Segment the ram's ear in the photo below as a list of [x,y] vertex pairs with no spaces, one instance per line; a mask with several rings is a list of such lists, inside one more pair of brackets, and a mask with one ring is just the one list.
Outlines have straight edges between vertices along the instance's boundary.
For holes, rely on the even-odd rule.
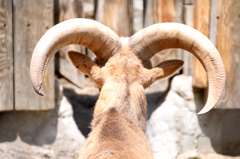
[[86,55],[79,52],[73,51],[72,50],[68,52],[68,55],[70,59],[73,64],[78,70],[91,77],[92,77],[91,70],[93,66],[97,66],[96,65],[91,59],[91,58]]
[[162,68],[163,72],[164,72],[163,76],[158,77],[158,79],[164,78],[171,75],[175,72],[180,68],[183,66],[184,62],[185,61],[180,60],[176,60],[176,59],[174,60],[169,60],[162,62],[155,67]]
[[68,54],[69,57],[74,66],[80,71],[92,78],[95,82],[99,88],[100,90],[103,84],[103,80],[101,72],[101,70],[98,65],[94,62],[93,62],[91,58],[84,54],[74,51],[69,51]]
[[151,85],[151,84],[157,80],[164,78],[171,75],[172,74],[180,68],[181,68],[184,63],[182,60],[169,60],[162,62],[155,67],[149,70],[147,69],[146,68],[143,74],[143,76],[142,83],[145,89]]

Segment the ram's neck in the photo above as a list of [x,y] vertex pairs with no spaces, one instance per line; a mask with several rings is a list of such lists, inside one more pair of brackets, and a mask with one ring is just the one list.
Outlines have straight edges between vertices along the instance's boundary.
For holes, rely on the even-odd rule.
[[111,85],[107,85],[107,84],[102,87],[99,98],[96,104],[94,112],[94,120],[92,124],[93,128],[96,127],[99,122],[108,112],[111,108],[115,108],[116,111],[129,121],[133,123],[144,131],[145,131],[146,117],[147,112],[146,107],[146,100],[144,90],[144,88],[136,83],[136,84],[127,85],[116,82],[117,83],[111,83]]
[[107,88],[103,87],[101,91],[99,99],[95,107],[94,113],[94,117],[92,123],[92,130],[84,146],[81,151],[80,156],[81,159],[94,158],[128,158],[135,159],[144,158],[153,159],[153,154],[152,156],[151,150],[147,143],[147,140],[144,134],[145,129],[146,117],[146,102],[143,88],[132,91],[131,90],[135,88],[121,86],[115,83],[113,88]]

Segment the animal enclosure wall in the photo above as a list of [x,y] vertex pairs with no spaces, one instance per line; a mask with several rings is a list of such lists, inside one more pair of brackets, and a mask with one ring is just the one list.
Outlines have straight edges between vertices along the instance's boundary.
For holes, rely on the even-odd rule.
[[[237,104],[239,97],[238,93],[232,94],[231,91],[238,92],[239,83],[238,64],[239,66],[238,58],[240,50],[239,44],[240,30],[239,5],[239,0],[206,0],[202,1],[198,0],[133,0],[126,1],[122,0],[76,0],[72,1],[62,0],[49,1],[5,0],[1,0],[0,12],[1,16],[1,48],[0,57],[1,55],[0,80],[0,111],[19,110],[42,110],[53,109],[54,89],[53,83],[54,79],[54,60],[51,60],[51,64],[48,68],[45,80],[46,96],[40,97],[34,92],[30,83],[29,70],[31,55],[37,42],[44,33],[56,23],[73,18],[88,18],[97,20],[113,29],[119,36],[130,36],[141,29],[155,23],[166,22],[174,22],[183,23],[192,27],[200,31],[212,41],[219,51],[224,61],[227,73],[227,77],[226,88],[221,101],[216,107],[219,108],[239,108]],[[171,59],[181,59],[185,61],[183,69],[184,74],[193,76],[193,86],[198,88],[207,89],[207,78],[204,70],[200,62],[186,51],[175,49],[162,51],[151,59],[154,65],[164,60]],[[56,59],[56,69],[58,73],[80,87],[84,87],[84,82],[85,76],[74,68],[67,57],[66,51],[73,49],[88,54],[91,58],[95,55],[89,50],[83,47],[77,46],[71,46],[61,49]],[[167,85],[162,81],[161,88],[167,88]]]
[[0,23],[0,110],[2,111],[13,110],[13,59],[13,54],[12,27],[12,2],[7,0],[5,0],[0,2],[0,18],[1,16]]
[[20,0],[0,0],[1,22],[1,41],[0,46],[1,50],[0,55],[1,59],[0,66],[0,111],[15,110],[46,110],[54,108],[54,64],[52,60],[50,63],[50,67],[46,70],[47,73],[45,79],[45,87],[49,88],[44,97],[41,97],[36,94],[32,88],[29,73],[31,56],[34,48],[37,42],[46,31],[53,26],[53,1],[43,0],[36,1]]

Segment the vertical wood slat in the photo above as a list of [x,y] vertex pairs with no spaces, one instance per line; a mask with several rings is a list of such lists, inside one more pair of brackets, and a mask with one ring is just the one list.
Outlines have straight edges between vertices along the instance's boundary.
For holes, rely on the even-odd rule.
[[13,54],[12,43],[13,45],[12,36],[12,0],[0,0],[0,111],[14,110],[13,95]]
[[53,26],[53,1],[45,0],[37,0],[33,1],[25,0],[13,0],[13,10],[14,32],[14,72],[15,94],[15,110],[44,110],[53,109],[55,105],[54,102],[54,58],[49,62],[48,67],[45,74],[44,83],[44,96],[42,97],[36,94],[33,89],[31,84],[30,75],[30,64],[32,53],[37,43],[41,37],[49,28]]
[[[73,50],[78,52],[85,53],[85,49],[83,46],[77,45],[69,45],[59,50],[59,73],[70,81],[76,85],[80,87],[84,87],[85,83],[85,75],[74,67],[67,54],[68,51]],[[83,16],[83,5],[82,0],[75,0],[71,1],[67,0],[59,0],[59,22],[74,18],[82,18]]]
[[220,14],[221,2],[221,0],[211,0],[211,2],[210,7],[211,5],[210,13],[210,17],[209,32],[209,38],[212,43],[216,46],[217,46],[217,40],[218,26],[218,22]]
[[[84,0],[83,3],[83,18],[90,19],[94,20],[95,18],[95,12],[94,14],[95,9],[95,5],[94,0]],[[86,49],[86,54],[92,59],[94,59],[95,55],[90,49]]]
[[[202,33],[207,37],[209,37],[209,33],[210,15],[210,0],[195,0],[194,13],[194,28]],[[195,57],[193,57],[192,84],[194,87],[201,88],[207,88],[207,76],[205,71],[200,61]]]
[[186,4],[191,4],[192,5],[193,4],[195,0],[183,0],[183,3]]
[[95,4],[94,6],[94,0],[85,0],[81,3],[83,3],[83,17],[87,19],[94,19],[94,11],[95,7],[94,9]]
[[[194,23],[194,5],[193,0],[191,1],[187,1],[188,3],[183,5],[183,18],[184,24],[189,26],[192,27],[193,27]],[[190,53],[184,50],[183,53],[184,64],[183,69],[183,74],[190,76],[192,75],[192,61],[193,55]]]
[[147,1],[146,15],[145,18],[145,26],[148,26],[156,23],[169,22],[174,22],[175,16],[175,0],[149,0],[151,1]]
[[143,0],[133,0],[133,32],[136,33],[136,32],[141,30],[143,27],[143,7],[144,3],[143,5]]
[[226,74],[226,80],[225,89],[216,107],[217,108],[234,108],[232,109],[240,108],[239,100],[240,98],[240,92],[239,94],[240,86],[240,74],[239,70],[240,66],[240,14],[240,1],[238,0],[221,0],[220,9],[220,13],[218,21],[217,48],[221,55],[225,66]]
[[[183,5],[182,0],[148,0],[146,3],[145,13],[144,18],[144,27],[146,27],[156,23],[171,22],[175,22],[182,23],[182,11]],[[182,59],[182,52],[184,52],[180,49],[168,49],[160,52],[154,55],[151,59],[152,65],[155,66],[159,64],[160,62],[171,59]],[[153,88],[157,91],[164,91],[167,89],[168,85],[168,78],[166,78],[162,80],[154,83],[150,88]]]
[[133,9],[133,0],[98,0],[98,2],[96,10],[96,20],[112,29],[116,34],[121,37],[122,36],[128,37],[132,35],[133,33],[133,19],[132,15]]

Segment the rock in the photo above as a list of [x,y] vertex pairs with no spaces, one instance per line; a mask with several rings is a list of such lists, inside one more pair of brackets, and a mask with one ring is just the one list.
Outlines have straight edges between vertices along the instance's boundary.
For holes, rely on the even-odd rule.
[[70,104],[65,96],[63,96],[58,113],[58,126],[57,130],[58,132],[55,140],[51,146],[51,148],[54,152],[55,156],[59,159],[63,159],[70,158],[74,159],[78,157],[80,152],[81,147],[82,147],[86,140],[79,130],[73,118],[73,112],[71,104]]
[[18,136],[16,140],[12,142],[1,143],[0,146],[0,158],[3,159],[42,159],[40,158],[47,159],[57,159],[57,158],[54,153],[55,152],[49,149],[49,148],[32,145],[26,143],[21,140],[19,136]]
[[202,136],[198,137],[197,145],[198,144],[197,146],[199,150],[200,149],[202,153],[206,153],[204,154],[209,153],[214,153],[214,150],[211,145],[211,141],[210,138],[209,138],[205,136]]
[[[175,119],[170,117],[175,115],[179,110],[179,108],[167,103],[163,103],[162,106],[157,109],[152,115],[150,119],[147,124],[146,131],[146,135],[148,139],[149,143],[154,154],[155,158],[173,158],[177,155],[179,151],[179,147],[177,143],[179,142],[179,137],[180,133],[177,131],[176,126]],[[171,111],[167,110],[171,109]]]
[[152,149],[155,158],[173,159],[223,159],[238,158],[230,156],[240,156],[240,128],[239,124],[240,118],[240,110],[230,110],[214,109],[203,115],[199,115],[195,114],[205,105],[205,98],[203,94],[204,90],[192,89],[192,78],[184,75],[174,76],[171,85],[171,87],[164,101],[161,105],[152,112],[147,123],[146,130],[146,136]]
[[191,85],[191,78],[182,75],[174,78],[171,85],[171,88],[165,100],[152,114],[147,124],[146,135],[150,145],[153,151],[155,158],[164,158],[169,159],[177,157],[179,153],[195,149],[197,143],[193,140],[195,133],[195,127],[193,126],[197,121],[196,114],[190,110],[186,106],[189,102],[193,102],[193,95]]

